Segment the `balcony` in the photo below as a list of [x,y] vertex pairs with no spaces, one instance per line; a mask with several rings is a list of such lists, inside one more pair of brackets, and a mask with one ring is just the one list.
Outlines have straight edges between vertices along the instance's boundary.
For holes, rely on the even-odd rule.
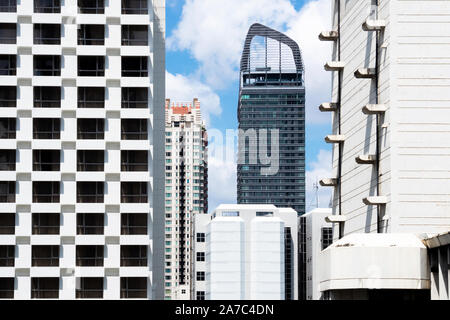
[[4,277],[0,278],[0,299],[12,299],[14,298],[14,294],[15,280],[14,278],[2,278]]
[[34,0],[34,13],[60,13],[61,11],[61,7],[60,0]]
[[60,76],[61,72],[61,57],[57,55],[33,55],[34,67],[34,76]]
[[0,213],[0,234],[3,235],[14,235],[15,233],[15,213]]
[[120,277],[121,288],[121,292],[120,299],[133,299],[140,298],[147,299],[147,277]]
[[77,213],[77,235],[100,235],[104,234],[104,213]]
[[37,235],[58,235],[60,232],[60,213],[32,213],[32,234]]
[[104,139],[104,119],[93,119],[85,118],[83,119],[78,119],[77,122],[77,129],[78,127],[77,134],[77,138],[80,139],[87,139],[85,140],[94,139],[100,140]]
[[59,245],[32,245],[32,266],[39,267],[59,267]]
[[45,181],[47,182],[39,181],[33,181],[33,203],[60,203],[60,181]]
[[60,154],[60,150],[33,150],[33,171],[60,171],[60,165],[61,159]]
[[148,138],[147,119],[121,119],[121,140],[147,140]]
[[98,245],[97,246],[93,245],[76,245],[76,266],[87,267],[102,267],[104,264],[104,246]]
[[13,245],[0,245],[0,267],[14,267],[15,263],[15,246]]
[[16,150],[14,149],[12,150],[0,150],[0,171],[15,171],[16,169]]
[[148,77],[148,58],[146,57],[129,57],[131,56],[124,57],[123,55],[122,60],[122,77]]
[[0,86],[0,108],[15,108],[17,105],[17,87],[15,86]]
[[14,23],[0,23],[0,44],[16,44],[17,38],[17,25]]
[[34,108],[61,108],[61,87],[34,87]]
[[147,182],[121,182],[121,203],[147,203],[148,201]]
[[104,150],[77,150],[77,171],[104,171]]
[[144,15],[148,14],[148,1],[146,0],[122,0],[122,14],[140,14]]
[[148,232],[148,217],[147,213],[121,213],[121,235],[146,235]]
[[60,118],[33,118],[33,139],[60,139]]
[[103,278],[85,277],[87,278],[80,278],[76,280],[79,282],[79,288],[76,289],[76,299],[103,299],[103,289],[104,285],[103,282]]
[[78,56],[78,76],[99,77],[103,77],[105,73],[105,56]]
[[34,45],[61,45],[61,24],[34,24]]
[[0,181],[0,203],[14,203],[15,201],[16,193],[15,186],[16,182],[14,181]]
[[120,247],[121,267],[138,267],[147,266],[147,246],[131,245],[122,245]]
[[58,299],[59,295],[59,277],[55,278],[47,278],[41,277],[43,278],[31,278],[31,299]]
[[79,13],[84,14],[104,14],[105,5],[104,4],[104,0],[78,0],[78,5]]
[[0,55],[0,75],[3,76],[15,76],[16,74],[16,55]]
[[104,203],[104,182],[77,182],[77,203]]
[[104,45],[105,32],[105,28],[104,25],[83,24],[79,26],[78,33],[78,45]]
[[17,0],[1,0],[0,3],[0,12],[5,12],[3,13],[10,12],[17,12]]
[[144,172],[148,171],[148,151],[126,150],[121,150],[121,171],[139,171]]
[[148,88],[142,88],[124,87],[126,88],[122,88],[122,108],[148,108]]
[[148,46],[148,26],[146,25],[122,25],[122,45],[125,46]]
[[78,87],[78,108],[104,108],[105,104],[105,87]]

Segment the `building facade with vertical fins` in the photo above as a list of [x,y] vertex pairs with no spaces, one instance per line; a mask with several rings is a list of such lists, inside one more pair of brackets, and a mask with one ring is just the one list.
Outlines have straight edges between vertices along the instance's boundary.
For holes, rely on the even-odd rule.
[[[300,216],[305,212],[305,104],[304,69],[300,49],[294,41],[283,34],[260,24],[255,24],[250,27],[245,41],[240,68],[240,86],[238,108],[238,115],[240,134],[239,141],[239,153],[237,171],[237,203],[242,204],[273,204],[279,207],[290,207],[297,211]],[[262,140],[267,141],[267,150],[269,155],[273,140],[270,134],[272,129],[279,131],[279,162],[276,174],[266,174],[260,170],[268,167],[257,155],[263,144]],[[264,130],[270,132],[266,134]]]
[[172,102],[166,98],[165,145],[165,230],[165,299],[178,300],[187,300],[191,299],[193,255],[192,244],[193,216],[208,213],[208,188],[207,147],[208,139],[205,124],[202,118],[199,101],[195,98],[192,103]]
[[0,299],[163,299],[164,189],[165,9],[165,0],[146,1],[33,0],[25,1],[1,1],[0,15]]
[[[437,234],[444,234],[450,230],[450,141],[449,137],[450,121],[449,89],[450,67],[448,62],[450,2],[444,1],[361,0],[333,0],[332,29],[321,33],[319,39],[333,42],[332,59],[325,64],[325,70],[332,72],[332,101],[327,101],[320,106],[321,111],[333,113],[332,130],[325,140],[333,145],[333,176],[321,180],[321,184],[334,189],[333,214],[326,219],[334,225],[334,244],[322,252],[327,266],[323,271],[320,290],[335,298],[360,296],[365,298],[400,297],[396,294],[417,298],[429,297],[429,289],[434,281],[431,277],[427,243],[419,240]],[[338,260],[345,261],[343,246],[351,247],[360,264],[346,269]],[[443,260],[448,256],[447,248],[442,248]],[[399,258],[409,251],[407,260]],[[378,250],[371,260],[368,256]],[[347,277],[347,281],[338,280]]]

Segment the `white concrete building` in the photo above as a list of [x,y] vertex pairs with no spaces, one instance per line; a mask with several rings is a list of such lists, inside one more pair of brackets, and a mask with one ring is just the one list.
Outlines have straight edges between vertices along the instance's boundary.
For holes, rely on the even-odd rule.
[[195,299],[200,300],[291,300],[298,299],[297,248],[298,220],[297,213],[291,208],[278,208],[272,205],[247,205],[225,204],[217,207],[212,214],[195,216],[195,238],[194,251],[196,258],[194,269],[195,275],[194,283]]
[[[413,289],[411,296],[424,297],[423,292],[429,292],[430,282],[425,250],[421,241],[412,239],[410,235],[397,235],[406,233],[418,235],[444,233],[450,229],[450,141],[448,132],[450,128],[449,84],[450,68],[448,61],[450,1],[358,0],[333,0],[332,29],[321,33],[319,39],[333,41],[332,59],[325,64],[325,69],[332,72],[332,100],[320,105],[321,111],[332,113],[333,129],[325,140],[333,145],[333,177],[324,177],[320,184],[334,188],[333,213],[328,219],[334,223],[334,239],[339,240],[322,253],[330,269],[323,273],[320,289],[338,298],[344,290],[366,290],[366,297],[379,296],[370,289]],[[398,280],[377,282],[365,281],[372,277],[373,265],[381,270],[375,274]],[[397,257],[411,250],[415,252],[403,259],[396,259],[395,269],[388,272],[391,257]],[[345,276],[355,275],[358,280],[353,282],[339,281],[339,270],[345,270]],[[358,260],[358,264],[346,265],[351,256]],[[413,283],[403,281],[405,275],[412,276]],[[370,260],[370,253],[378,252],[376,260]],[[374,249],[359,250],[360,246]],[[395,246],[388,249],[385,244]]]
[[332,208],[317,208],[305,214],[300,217],[299,230],[299,300],[319,300],[321,296],[319,285],[319,269],[322,267],[319,262],[319,258],[320,252],[328,247],[333,242],[333,233],[332,224],[325,220],[332,212]]
[[165,235],[165,299],[180,300],[191,300],[191,279],[193,258],[192,253],[192,223],[194,215],[207,213],[208,207],[208,176],[207,161],[208,151],[207,147],[208,139],[205,124],[202,119],[199,100],[195,99],[190,103],[171,103],[169,99],[166,99],[165,111],[166,115],[165,128],[165,156]]
[[163,299],[164,179],[165,16],[165,0],[108,1],[76,0],[54,1],[25,1],[3,1],[0,10],[0,201],[0,296],[4,298],[27,299],[82,299],[86,298],[109,299]]

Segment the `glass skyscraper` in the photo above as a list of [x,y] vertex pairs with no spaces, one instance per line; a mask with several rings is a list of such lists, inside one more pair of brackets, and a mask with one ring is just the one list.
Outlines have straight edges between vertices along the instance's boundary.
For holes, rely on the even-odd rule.
[[[237,173],[237,203],[242,204],[273,204],[279,207],[291,207],[300,215],[305,212],[305,102],[304,67],[299,46],[286,35],[260,24],[252,24],[246,38],[240,66],[240,87],[238,108],[239,132],[239,151]],[[264,156],[272,159],[272,163],[268,164]],[[274,167],[274,162],[276,166],[275,170],[266,170],[270,166]]]

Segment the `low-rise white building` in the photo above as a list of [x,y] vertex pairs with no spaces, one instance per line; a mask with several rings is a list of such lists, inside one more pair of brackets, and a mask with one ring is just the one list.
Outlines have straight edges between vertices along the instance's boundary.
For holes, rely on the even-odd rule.
[[299,226],[299,272],[300,276],[299,283],[299,300],[319,300],[321,296],[319,285],[319,275],[318,271],[320,266],[319,259],[320,252],[329,246],[333,241],[333,233],[332,224],[326,221],[326,217],[332,213],[332,208],[317,208],[301,216]]
[[196,299],[219,300],[289,300],[298,298],[297,246],[298,222],[297,212],[289,208],[278,208],[272,205],[242,205],[231,204],[218,206],[212,214],[195,216],[194,251],[195,255],[194,270],[194,290]]

